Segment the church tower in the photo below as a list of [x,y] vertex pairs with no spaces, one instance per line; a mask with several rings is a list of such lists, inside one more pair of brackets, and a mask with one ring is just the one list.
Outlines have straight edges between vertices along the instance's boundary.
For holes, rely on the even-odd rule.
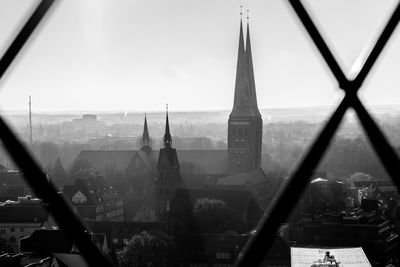
[[168,109],[167,107],[166,118],[166,124],[164,138],[164,147],[160,150],[157,168],[158,177],[155,180],[155,192],[156,208],[155,206],[156,215],[162,220],[166,219],[167,212],[169,211],[169,207],[175,194],[176,190],[182,186],[182,180],[180,174],[180,167],[176,149],[172,148],[172,138],[170,133],[168,113]]
[[244,46],[243,28],[241,19],[240,24],[239,44],[235,87],[234,102],[232,110],[229,116],[228,127],[228,142],[229,164],[229,172],[234,173],[250,171],[261,167],[262,128],[262,120],[257,103],[255,83],[252,58],[249,25],[247,20],[247,25],[246,46]]
[[145,113],[145,115],[144,126],[141,143],[141,149],[139,149],[148,153],[150,153],[152,150],[151,146],[151,142],[148,129],[147,122],[147,117]]

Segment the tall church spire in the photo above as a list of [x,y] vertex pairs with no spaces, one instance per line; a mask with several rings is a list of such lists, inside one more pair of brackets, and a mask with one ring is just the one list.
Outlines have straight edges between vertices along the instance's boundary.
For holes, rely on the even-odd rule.
[[151,150],[150,138],[147,123],[147,117],[145,113],[144,127],[142,137],[142,145],[141,150],[148,151],[146,150]]
[[172,142],[172,138],[170,132],[169,124],[168,111],[168,104],[166,107],[166,122],[164,138],[164,147],[171,147]]
[[246,45],[246,49],[247,69],[249,85],[249,89],[251,98],[251,104],[254,112],[256,116],[261,116],[261,115],[258,108],[257,101],[256,93],[255,82],[254,74],[252,57],[251,46],[250,35],[249,22],[249,18],[247,15],[247,24]]
[[239,46],[238,53],[236,77],[234,100],[233,108],[229,117],[228,126],[228,140],[229,162],[229,172],[234,173],[249,171],[260,168],[261,164],[262,127],[262,119],[258,108],[257,101],[252,57],[249,24],[247,13],[247,25],[246,43],[244,43],[242,19],[240,21]]
[[249,29],[249,23],[247,22],[246,49],[244,46],[243,27],[241,18],[240,23],[239,44],[238,55],[236,77],[234,100],[233,108],[230,116],[260,116],[257,104],[256,95],[253,66],[252,59],[250,38]]

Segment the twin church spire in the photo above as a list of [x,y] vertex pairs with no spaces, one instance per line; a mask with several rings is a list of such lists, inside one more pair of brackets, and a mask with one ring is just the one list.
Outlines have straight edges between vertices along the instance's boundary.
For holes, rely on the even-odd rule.
[[[148,151],[152,150],[151,149],[151,142],[147,124],[147,115],[145,114],[144,126],[143,130],[142,139],[142,145],[141,150]],[[168,104],[166,107],[166,121],[164,137],[164,147],[171,147],[172,143],[172,137],[170,131],[169,123],[168,110]]]
[[262,117],[258,109],[256,93],[254,74],[252,57],[250,35],[249,25],[249,21],[247,19],[246,36],[246,43],[244,42],[243,25],[241,18],[240,23],[239,45],[238,54],[236,76],[235,88],[234,103],[232,111],[230,116],[256,116]]

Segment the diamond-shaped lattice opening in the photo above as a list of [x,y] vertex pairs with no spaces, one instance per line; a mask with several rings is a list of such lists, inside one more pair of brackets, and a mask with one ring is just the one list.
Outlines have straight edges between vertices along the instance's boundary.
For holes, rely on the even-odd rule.
[[323,1],[308,0],[303,2],[305,6],[312,17],[314,22],[318,28],[331,49],[339,64],[349,78],[357,74],[375,42],[393,11],[398,1],[386,1],[384,4],[373,1],[362,1],[358,0],[348,1]]
[[[392,182],[370,144],[357,119],[350,111],[345,118],[318,167],[310,178],[307,187],[297,203],[288,220],[279,228],[275,242],[262,263],[271,265],[296,266],[318,264],[318,260],[324,261],[325,252],[330,251],[330,255],[335,257],[336,261],[342,264],[360,264],[357,266],[384,266],[389,263],[395,263],[399,261],[398,245],[399,237],[396,226],[399,219],[397,206],[399,202],[398,191],[396,187]],[[339,248],[344,250],[335,250]]]

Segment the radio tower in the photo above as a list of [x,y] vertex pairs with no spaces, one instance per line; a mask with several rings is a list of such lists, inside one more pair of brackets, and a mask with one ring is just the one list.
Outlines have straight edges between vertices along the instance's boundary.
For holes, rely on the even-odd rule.
[[29,118],[30,134],[30,143],[32,147],[33,144],[33,140],[32,125],[32,120],[31,105],[31,96],[29,96]]

